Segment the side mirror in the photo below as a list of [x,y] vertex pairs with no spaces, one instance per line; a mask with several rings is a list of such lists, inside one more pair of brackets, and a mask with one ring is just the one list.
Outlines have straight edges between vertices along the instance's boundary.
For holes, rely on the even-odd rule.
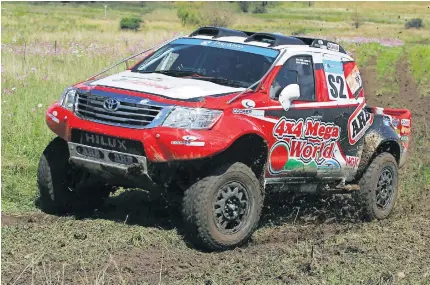
[[300,96],[300,88],[298,84],[291,84],[287,86],[281,91],[279,98],[279,101],[284,110],[287,111],[290,107],[292,101],[299,98]]

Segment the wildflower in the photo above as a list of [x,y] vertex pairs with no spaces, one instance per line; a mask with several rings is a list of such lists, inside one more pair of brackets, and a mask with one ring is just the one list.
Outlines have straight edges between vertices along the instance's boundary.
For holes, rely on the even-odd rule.
[[16,89],[16,87],[14,87],[10,90],[13,91],[17,90]]
[[32,67],[31,70],[32,72],[36,72],[34,71],[38,70],[34,67]]
[[39,108],[41,108],[43,106],[40,102],[37,106]]
[[8,117],[11,117],[12,115],[13,114],[8,114]]
[[35,111],[37,110],[34,108],[31,109],[33,113]]

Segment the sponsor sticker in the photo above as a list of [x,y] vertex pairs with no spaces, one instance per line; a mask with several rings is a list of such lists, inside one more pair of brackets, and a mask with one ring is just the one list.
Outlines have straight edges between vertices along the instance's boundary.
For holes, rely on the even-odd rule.
[[333,169],[340,170],[341,167],[339,162],[340,152],[338,148],[338,141],[340,134],[340,127],[330,122],[323,122],[319,120],[307,119],[292,120],[282,117],[274,127],[272,131],[273,136],[279,140],[271,147],[270,154],[269,172],[275,174],[287,171],[305,171],[308,169],[312,169],[316,171],[333,171]]
[[155,88],[159,89],[168,90],[172,88],[174,88],[169,86],[159,84],[154,82],[152,82],[146,78],[128,77],[123,76],[119,78],[112,78],[111,81],[113,82],[117,82],[128,83],[142,86],[146,86]]
[[140,104],[144,105],[149,103],[151,101],[148,99],[143,99],[139,101],[139,105]]
[[191,135],[187,135],[182,137],[185,141],[194,141],[198,138],[196,137]]
[[[50,113],[47,113],[48,117],[50,117],[52,121],[56,122],[54,123],[59,123],[59,119],[57,117]],[[56,112],[55,110],[54,112]]]
[[401,141],[405,142],[409,140],[409,137],[407,136],[401,136],[400,139]]
[[356,94],[360,89],[362,86],[362,81],[360,73],[356,65],[346,79],[346,81],[353,95],[355,96],[358,94]]
[[327,43],[327,49],[330,50],[335,51],[339,51],[339,45],[334,43],[328,42]]
[[383,116],[383,124],[386,126],[390,126],[391,121],[390,118],[385,116],[384,118]]
[[392,126],[395,128],[397,128],[400,122],[401,121],[397,118],[393,117],[391,121]]
[[410,127],[410,119],[402,119],[401,121],[401,125],[406,127]]
[[406,127],[402,126],[401,131],[401,133],[410,134],[410,127]]
[[310,60],[302,58],[296,58],[296,64],[307,65],[311,64],[310,63]]
[[243,101],[242,99],[242,105],[246,108],[248,109],[253,108],[257,105],[256,104],[253,100],[248,99],[244,99]]
[[370,113],[365,110],[365,103],[360,104],[350,117],[348,121],[348,132],[349,142],[352,146],[363,137],[368,128],[372,125],[374,118],[374,114]]
[[234,110],[233,108],[233,114],[240,114],[254,116],[264,116],[264,110],[260,110],[246,109],[239,109],[235,108]]
[[171,144],[173,145],[177,145],[194,146],[204,146],[205,144],[205,142],[195,141],[172,141]]
[[360,162],[360,158],[359,157],[351,156],[346,156],[346,166],[353,168],[358,168],[359,162]]

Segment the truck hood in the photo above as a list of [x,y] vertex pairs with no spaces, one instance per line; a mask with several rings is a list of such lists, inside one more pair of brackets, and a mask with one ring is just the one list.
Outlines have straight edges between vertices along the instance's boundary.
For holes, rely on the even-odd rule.
[[217,95],[227,94],[241,91],[245,88],[237,88],[221,85],[207,81],[187,78],[181,78],[169,76],[161,74],[149,73],[147,74],[132,72],[128,70],[123,72],[94,81],[89,84],[93,86],[103,86],[129,90],[164,96],[173,99],[189,99]]

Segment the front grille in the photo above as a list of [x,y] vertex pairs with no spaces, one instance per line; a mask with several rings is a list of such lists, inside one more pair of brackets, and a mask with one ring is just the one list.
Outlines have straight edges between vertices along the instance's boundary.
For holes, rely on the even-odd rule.
[[75,112],[79,117],[87,120],[94,121],[110,125],[121,126],[131,128],[141,128],[151,123],[161,110],[163,107],[149,104],[143,104],[131,102],[115,98],[115,99],[119,101],[119,108],[115,111],[110,111],[105,109],[104,106],[105,101],[111,97],[96,96],[87,94],[78,94],[76,103]]
[[71,134],[71,142],[89,146],[94,147],[126,153],[142,156],[145,156],[145,154],[142,142],[134,140],[127,139],[109,136],[101,134],[83,131],[78,129],[72,129]]

